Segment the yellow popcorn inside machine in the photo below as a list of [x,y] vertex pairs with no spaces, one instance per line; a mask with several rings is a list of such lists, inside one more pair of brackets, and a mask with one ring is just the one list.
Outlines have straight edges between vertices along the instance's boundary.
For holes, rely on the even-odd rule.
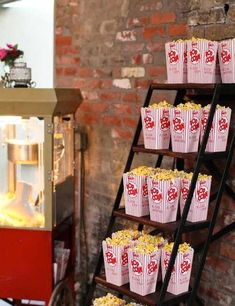
[[[19,295],[14,288],[20,291],[23,299],[48,301],[53,289],[53,256],[54,240],[61,239],[65,242],[65,246],[72,251],[73,247],[72,241],[74,224],[74,171],[75,167],[74,156],[74,132],[75,122],[74,115],[76,110],[82,101],[80,89],[43,89],[21,88],[0,88],[0,222],[0,244],[7,249],[7,253],[1,251],[0,260],[3,264],[0,268],[1,279],[0,284],[1,291],[0,298],[14,298]],[[46,290],[38,290],[43,282]],[[12,264],[20,259],[21,263],[17,266]],[[20,269],[19,266],[24,267],[24,275]]]

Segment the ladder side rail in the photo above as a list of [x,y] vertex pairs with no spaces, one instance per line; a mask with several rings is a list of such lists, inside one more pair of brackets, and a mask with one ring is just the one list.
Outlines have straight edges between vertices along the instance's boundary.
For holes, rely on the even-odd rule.
[[[209,170],[213,177],[218,181],[222,180],[221,179],[222,174],[220,172],[218,168],[214,163],[213,160],[209,160],[204,162],[205,167]],[[231,187],[225,182],[224,190],[228,195],[229,196],[234,200],[235,200],[235,193]]]
[[234,134],[229,150],[228,158],[227,158],[225,166],[220,184],[213,213],[212,218],[210,223],[207,237],[201,257],[201,259],[199,263],[199,268],[197,272],[196,276],[192,290],[192,292],[189,298],[188,305],[189,306],[193,305],[193,301],[197,292],[197,288],[198,289],[201,276],[204,266],[206,259],[207,254],[212,237],[213,231],[215,226],[218,213],[220,206],[223,191],[224,187],[228,174],[230,165],[232,160],[235,142],[235,136]]
[[[98,258],[94,274],[90,286],[86,300],[86,306],[90,306],[95,288],[96,286],[95,278],[100,272],[102,267],[103,261],[103,256],[102,247],[100,247]],[[116,216],[113,215],[115,209],[119,208],[120,203],[123,193],[123,177],[120,182],[117,194],[112,211],[110,220],[107,229],[105,238],[109,236],[111,234],[114,223]],[[134,153],[135,153],[132,149],[133,145],[137,145],[140,135],[142,127],[141,116],[140,116],[134,136],[133,140],[129,153],[126,164],[124,169],[124,173],[130,170],[131,165],[134,157]],[[152,96],[153,90],[152,85],[150,85],[147,93],[143,107],[147,107],[149,104]]]
[[175,261],[177,255],[178,249],[181,239],[182,233],[184,232],[186,220],[187,218],[191,202],[199,173],[205,151],[206,146],[210,131],[216,107],[220,94],[221,89],[221,85],[217,84],[215,87],[209,114],[207,123],[205,131],[202,142],[200,146],[199,153],[197,157],[195,169],[192,178],[187,199],[184,208],[181,218],[180,224],[176,234],[174,245],[172,251],[170,260],[161,289],[160,294],[159,302],[159,306],[163,305],[164,300],[171,274]]
[[[232,222],[232,223],[224,227],[220,230],[211,236],[210,243],[216,241],[225,235],[233,231],[235,231],[235,222]],[[201,243],[197,244],[194,248],[195,253],[199,252],[203,249],[205,241],[204,241]]]

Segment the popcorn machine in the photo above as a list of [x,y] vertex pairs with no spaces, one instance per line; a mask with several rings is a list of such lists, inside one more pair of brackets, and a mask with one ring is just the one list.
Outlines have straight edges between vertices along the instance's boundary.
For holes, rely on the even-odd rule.
[[74,262],[74,122],[74,114],[82,99],[79,89],[0,89],[0,224],[0,299],[11,298],[19,302],[23,299],[44,301],[48,304],[54,285],[54,277],[53,264],[55,260],[54,255],[54,244],[57,240],[62,241],[71,253],[68,270],[72,271]]

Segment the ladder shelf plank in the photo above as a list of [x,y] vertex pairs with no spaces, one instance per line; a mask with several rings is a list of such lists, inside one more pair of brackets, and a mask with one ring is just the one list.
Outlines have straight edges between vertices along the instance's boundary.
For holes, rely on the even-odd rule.
[[[118,286],[107,282],[104,274],[95,277],[95,279],[96,283],[104,286],[129,297],[145,305],[152,306],[156,306],[158,305],[157,301],[159,300],[161,284],[159,284],[158,283],[156,292],[145,296],[142,296],[138,294],[131,291],[130,292],[129,284],[124,285],[122,286]],[[185,301],[190,294],[190,290],[188,292],[177,295],[174,295],[170,293],[166,293],[163,305],[166,306],[171,306],[177,303]]]
[[[137,217],[130,215],[126,214],[124,208],[119,208],[119,209],[113,211],[114,216],[118,217],[135,222],[140,224],[147,225],[151,226],[157,229],[164,231],[164,232],[173,233],[178,229],[180,222],[180,218],[179,220],[175,222],[165,223],[161,223],[150,220],[149,216]],[[191,222],[187,222],[186,221],[184,233],[188,232],[201,229],[208,228],[209,224],[209,221],[204,221],[202,222],[197,222],[193,223]]]
[[[185,159],[196,160],[197,156],[198,156],[198,152],[193,153],[189,153],[173,152],[172,150],[168,149],[161,150],[149,149],[144,148],[144,146],[145,145],[141,144],[132,147],[132,151],[138,153],[142,152],[140,153],[154,154],[168,156],[176,158]],[[227,150],[222,152],[220,152],[206,153],[202,156],[203,160],[217,159],[226,158],[228,154]]]

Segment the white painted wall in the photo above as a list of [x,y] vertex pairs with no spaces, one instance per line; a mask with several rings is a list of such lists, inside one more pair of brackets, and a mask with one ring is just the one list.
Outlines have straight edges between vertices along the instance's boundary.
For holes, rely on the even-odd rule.
[[[0,8],[0,47],[5,47],[6,43],[16,44],[17,42],[19,49],[24,50],[24,55],[23,60],[27,62],[28,67],[32,67],[32,80],[36,82],[38,88],[50,88],[54,86],[54,0],[24,0],[11,3],[12,7]],[[0,61],[0,75],[3,75],[3,66]]]

